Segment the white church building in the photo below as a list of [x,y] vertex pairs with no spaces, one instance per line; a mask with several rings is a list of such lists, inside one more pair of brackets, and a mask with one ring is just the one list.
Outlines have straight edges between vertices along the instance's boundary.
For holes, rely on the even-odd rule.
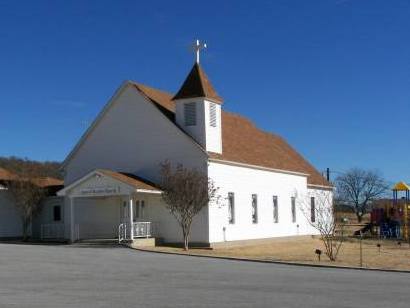
[[[63,163],[64,188],[57,193],[64,198],[63,222],[66,238],[73,242],[82,239],[117,238],[124,240],[136,239],[140,237],[154,237],[168,243],[182,242],[181,231],[175,219],[166,208],[157,184],[160,180],[160,164],[168,159],[173,165],[180,164],[188,168],[196,168],[206,173],[219,189],[220,200],[218,204],[210,204],[194,219],[190,242],[207,245],[217,242],[312,234],[316,233],[297,205],[297,197],[313,195],[319,191],[332,192],[332,187],[311,164],[297,152],[281,137],[261,130],[245,117],[224,110],[222,98],[217,94],[197,59],[177,94],[172,94],[131,81],[124,82],[115,93],[79,141]],[[309,197],[310,202],[315,206],[315,199]]]

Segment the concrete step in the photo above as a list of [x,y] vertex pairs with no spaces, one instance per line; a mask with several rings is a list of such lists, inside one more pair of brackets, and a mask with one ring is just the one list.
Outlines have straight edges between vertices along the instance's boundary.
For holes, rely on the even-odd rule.
[[118,239],[84,239],[76,242],[72,244],[73,246],[80,247],[124,247],[123,245],[118,243]]

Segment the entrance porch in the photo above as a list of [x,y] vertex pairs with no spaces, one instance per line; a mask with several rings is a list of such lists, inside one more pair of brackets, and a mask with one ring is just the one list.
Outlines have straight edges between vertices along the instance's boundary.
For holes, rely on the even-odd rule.
[[66,236],[72,243],[80,240],[99,239],[109,239],[116,238],[121,243],[128,243],[143,238],[153,238],[156,234],[157,225],[155,220],[156,207],[161,206],[161,192],[151,183],[133,175],[106,170],[97,169],[58,192],[58,196],[64,196],[66,200],[66,217],[68,217],[66,225]]

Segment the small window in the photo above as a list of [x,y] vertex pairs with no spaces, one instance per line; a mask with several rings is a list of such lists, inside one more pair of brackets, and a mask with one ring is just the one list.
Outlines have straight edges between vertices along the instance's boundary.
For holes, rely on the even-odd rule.
[[209,106],[209,116],[210,126],[212,127],[216,127],[217,125],[216,105],[215,103],[214,103],[210,103]]
[[184,112],[185,126],[195,126],[196,124],[196,103],[194,102],[190,102],[192,103],[185,103],[184,106]]
[[257,201],[257,196],[258,195],[254,194],[252,196],[252,223],[256,224],[258,222],[258,218]]
[[295,223],[296,221],[296,199],[295,197],[291,197],[291,206],[292,218],[292,222]]
[[311,197],[311,222],[315,222],[316,218],[315,209],[315,197]]
[[235,209],[234,194],[235,193],[231,192],[229,193],[228,194],[228,218],[229,224],[234,224],[235,222]]
[[129,209],[127,205],[128,203],[127,201],[123,201],[123,205],[122,212],[123,218],[128,218],[129,216]]
[[141,218],[144,218],[145,202],[144,200],[137,200],[135,203],[135,208],[133,212],[133,221],[136,221]]
[[138,200],[136,201],[135,202],[135,207],[133,213],[133,221],[136,221],[140,216],[140,201]]
[[61,221],[61,206],[54,206],[53,209],[53,220],[56,221]]
[[145,202],[146,201],[142,200],[140,202],[140,218],[144,218],[145,216]]
[[274,223],[278,223],[279,222],[278,211],[278,198],[277,196],[273,196],[273,219]]

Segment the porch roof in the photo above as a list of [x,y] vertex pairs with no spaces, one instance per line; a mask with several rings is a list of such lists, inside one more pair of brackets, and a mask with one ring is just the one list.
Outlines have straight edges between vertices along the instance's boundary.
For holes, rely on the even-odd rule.
[[121,195],[135,192],[159,194],[162,192],[157,185],[145,179],[133,174],[104,169],[95,169],[81,178],[60,190],[57,195],[61,196],[70,195],[78,196],[117,195]]
[[116,179],[129,185],[133,186],[137,189],[148,190],[159,190],[157,186],[153,183],[136,175],[130,173],[111,171],[113,170],[101,169],[96,169],[96,171],[112,178]]

